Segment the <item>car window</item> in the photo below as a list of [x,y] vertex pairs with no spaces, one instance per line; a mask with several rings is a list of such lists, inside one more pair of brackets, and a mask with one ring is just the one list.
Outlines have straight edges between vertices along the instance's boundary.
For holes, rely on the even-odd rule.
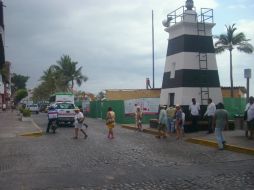
[[59,109],[74,109],[74,105],[73,104],[65,103],[60,103],[62,104],[57,104],[56,108]]

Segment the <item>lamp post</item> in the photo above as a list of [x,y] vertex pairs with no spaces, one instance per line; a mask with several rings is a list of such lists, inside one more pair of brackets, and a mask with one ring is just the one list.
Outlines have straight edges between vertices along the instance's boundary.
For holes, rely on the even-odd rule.
[[249,80],[251,77],[251,69],[244,69],[244,76],[247,80],[247,96],[246,100],[248,103],[249,99]]

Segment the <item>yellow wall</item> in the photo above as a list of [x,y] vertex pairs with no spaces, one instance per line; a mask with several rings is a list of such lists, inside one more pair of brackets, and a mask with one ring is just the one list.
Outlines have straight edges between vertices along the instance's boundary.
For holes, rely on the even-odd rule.
[[132,89],[128,90],[106,90],[106,98],[109,100],[126,100],[130,99],[147,98],[159,98],[160,96],[160,89],[137,89],[133,90]]
[[[245,97],[245,93],[244,93],[238,88],[236,89],[234,89],[233,92],[234,97],[237,98]],[[231,97],[231,92],[229,88],[225,89],[222,88],[222,96],[225,97]]]

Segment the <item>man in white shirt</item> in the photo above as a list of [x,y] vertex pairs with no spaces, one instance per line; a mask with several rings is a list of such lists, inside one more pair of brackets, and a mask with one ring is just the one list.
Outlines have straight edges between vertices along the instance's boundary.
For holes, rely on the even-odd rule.
[[199,130],[198,129],[199,111],[200,113],[200,105],[197,103],[195,98],[192,98],[192,102],[189,106],[189,109],[191,113],[192,126],[192,130],[195,131]]
[[[252,96],[250,97],[249,98],[249,102],[246,106],[245,111],[247,111],[247,122],[248,130],[250,133],[250,137],[248,138],[252,139],[254,134],[254,97]],[[248,136],[248,131],[246,135]]]
[[208,99],[208,104],[207,109],[204,115],[204,117],[207,116],[208,120],[208,132],[207,132],[208,134],[213,133],[214,129],[213,131],[212,123],[215,111],[216,111],[216,105],[213,103],[211,98]]

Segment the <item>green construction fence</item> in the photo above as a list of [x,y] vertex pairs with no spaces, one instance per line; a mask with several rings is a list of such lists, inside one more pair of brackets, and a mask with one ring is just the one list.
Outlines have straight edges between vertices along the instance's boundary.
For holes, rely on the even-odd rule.
[[[88,117],[95,118],[100,118],[105,119],[108,107],[112,107],[112,108],[116,114],[116,122],[122,124],[131,124],[135,123],[135,120],[134,115],[126,115],[124,112],[124,101],[122,100],[111,100],[109,101],[94,101],[90,102],[90,112],[88,113]],[[229,113],[229,119],[232,119],[231,120],[235,118],[235,116],[243,116],[245,107],[246,105],[246,98],[223,98],[223,101],[225,108]],[[151,118],[152,119],[156,119],[158,118],[158,114],[144,114],[143,119],[143,123],[148,124]],[[80,106],[82,105],[79,103],[75,103]]]
[[245,108],[247,103],[246,102],[246,98],[223,98],[223,101],[225,108],[229,113],[229,119],[234,119],[236,115],[237,116],[243,116]]
[[[113,100],[111,101],[94,101],[90,102],[90,112],[88,113],[88,117],[95,118],[100,118],[105,119],[108,108],[108,107],[112,107],[116,115],[116,122],[122,124],[131,124],[135,123],[135,120],[134,115],[126,115],[124,112],[124,101],[122,100]],[[158,116],[154,114],[150,115],[146,115],[146,113],[143,117],[143,123],[149,123],[150,119],[153,119],[158,117]]]

